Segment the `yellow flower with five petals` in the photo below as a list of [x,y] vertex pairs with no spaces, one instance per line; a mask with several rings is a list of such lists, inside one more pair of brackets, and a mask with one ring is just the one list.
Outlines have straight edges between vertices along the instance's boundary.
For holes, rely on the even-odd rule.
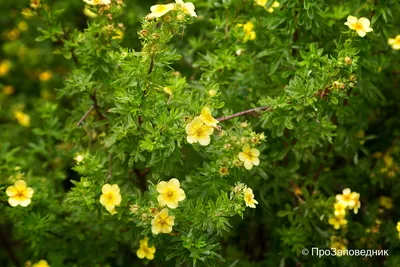
[[137,257],[141,259],[146,258],[149,260],[150,260],[154,259],[154,255],[156,251],[156,248],[153,246],[149,247],[148,244],[148,238],[146,237],[143,238],[145,239],[140,240],[140,247],[137,251],[136,253]]
[[255,204],[258,204],[258,201],[254,199],[254,195],[252,189],[250,188],[245,188],[243,192],[244,192],[244,198],[246,206],[253,208],[256,208]]
[[9,198],[8,200],[9,204],[13,207],[15,207],[19,205],[23,207],[27,207],[31,202],[31,199],[33,195],[34,191],[32,188],[28,187],[27,186],[26,182],[23,180],[17,180],[14,184],[13,186],[9,186],[6,190],[6,193]]
[[337,230],[341,228],[341,226],[347,225],[347,220],[342,216],[336,216],[334,217],[330,217],[328,221],[330,225],[331,225]]
[[373,30],[370,26],[370,22],[367,18],[363,17],[359,18],[352,16],[348,16],[347,18],[347,22],[343,23],[346,25],[352,30],[355,30],[359,36],[363,37],[365,36],[367,32],[372,32]]
[[102,188],[102,194],[100,198],[100,202],[110,213],[112,215],[116,214],[117,212],[115,209],[115,207],[120,205],[122,199],[120,193],[120,189],[118,185],[116,184],[111,185],[109,184],[105,184]]
[[167,206],[172,209],[174,209],[178,207],[178,202],[183,201],[186,197],[184,190],[180,188],[180,183],[178,179],[174,178],[173,178],[168,181],[169,182],[161,181],[161,182],[157,184],[157,191],[160,193],[157,198],[160,205],[161,206]]
[[153,234],[166,233],[170,233],[174,224],[174,221],[175,217],[173,216],[169,216],[168,213],[168,209],[164,208],[154,217],[151,223],[152,225],[152,232]]
[[243,146],[242,150],[243,151],[239,153],[239,160],[243,161],[244,162],[244,166],[247,170],[251,170],[253,167],[253,165],[258,166],[260,162],[258,156],[259,158],[260,153],[259,150],[249,147],[251,146],[247,144]]
[[187,139],[187,140],[190,144],[199,142],[199,144],[205,146],[209,144],[211,139],[210,137],[215,129],[211,126],[205,125],[203,121],[200,117],[195,117],[191,122],[187,124],[186,129],[186,133],[188,134]]

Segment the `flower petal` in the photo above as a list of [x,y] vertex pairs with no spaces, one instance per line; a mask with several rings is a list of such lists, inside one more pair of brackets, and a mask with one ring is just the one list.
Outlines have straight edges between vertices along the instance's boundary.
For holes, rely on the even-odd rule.
[[111,191],[111,185],[110,184],[107,184],[103,185],[102,189],[102,193],[105,194]]
[[210,143],[210,136],[203,136],[198,138],[198,142],[201,144],[199,145],[206,146]]
[[31,203],[31,199],[29,198],[24,198],[22,199],[24,200],[20,201],[20,204],[22,207],[26,207]]
[[20,202],[19,198],[15,197],[11,197],[8,199],[8,203],[13,207],[14,207],[18,206],[20,203]]
[[18,192],[18,190],[13,186],[9,186],[6,190],[6,192],[7,196],[11,197],[16,195]]
[[251,170],[253,166],[253,163],[249,160],[245,160],[244,162],[244,166],[247,170]]
[[16,181],[14,185],[17,190],[20,191],[24,190],[27,186],[26,182],[23,180],[19,180],[17,181]]
[[180,187],[180,183],[178,179],[174,178],[173,178],[169,180],[168,185],[171,188],[175,189],[179,189]]
[[162,194],[163,193],[167,190],[168,184],[167,182],[163,181],[162,181],[158,183],[156,188],[158,192]]

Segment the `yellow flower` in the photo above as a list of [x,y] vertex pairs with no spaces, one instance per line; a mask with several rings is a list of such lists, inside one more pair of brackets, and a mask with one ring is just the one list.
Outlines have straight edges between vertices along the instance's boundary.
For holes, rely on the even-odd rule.
[[397,222],[397,224],[396,228],[399,233],[399,239],[400,237],[400,222]]
[[199,117],[204,123],[205,125],[210,126],[216,127],[219,122],[219,121],[214,118],[213,117],[209,108],[204,106]]
[[19,205],[23,207],[27,207],[31,202],[31,199],[33,195],[34,191],[32,188],[28,187],[27,186],[26,182],[23,180],[19,180],[15,182],[14,186],[10,186],[6,189],[6,193],[9,197],[8,201],[11,206],[14,207]]
[[148,244],[148,238],[146,237],[143,238],[145,239],[140,240],[140,247],[137,251],[136,254],[138,258],[142,259],[146,257],[149,261],[150,260],[154,259],[154,255],[156,251],[156,248],[153,246],[149,247]]
[[347,22],[345,23],[344,24],[348,26],[351,30],[353,30],[357,31],[358,35],[362,37],[364,37],[365,36],[367,32],[372,32],[373,30],[374,29],[370,28],[370,22],[367,18],[363,17],[359,18],[352,16],[348,16],[347,18]]
[[40,0],[32,0],[29,2],[31,2],[30,6],[34,9],[37,9],[40,5]]
[[3,87],[3,93],[7,95],[12,95],[15,91],[14,87],[10,85],[7,85]]
[[226,167],[221,167],[219,170],[219,174],[222,176],[229,175],[229,169]]
[[195,7],[193,3],[191,2],[184,3],[182,0],[175,0],[177,6],[181,9],[187,14],[192,16],[193,17],[197,17],[197,15],[195,11]]
[[268,0],[255,0],[256,5],[258,5],[264,7],[265,7],[266,3],[267,5]]
[[45,82],[51,79],[53,75],[51,71],[45,71],[41,73],[40,72],[39,79],[40,81]]
[[174,209],[178,207],[178,202],[182,201],[186,198],[184,190],[180,188],[180,181],[175,178],[171,178],[168,182],[162,181],[157,185],[157,191],[160,193],[157,198],[160,205],[161,206],[167,206],[172,209]]
[[344,217],[346,213],[346,205],[341,202],[338,202],[334,204],[334,212],[335,216],[340,216]]
[[253,32],[254,24],[252,22],[248,22],[244,24],[239,24],[236,26],[243,27],[243,32],[244,30],[245,34],[244,42],[247,42],[248,40],[252,40],[256,39],[256,34],[254,30]]
[[86,3],[90,5],[107,5],[111,4],[111,0],[82,0]]
[[212,97],[214,97],[217,93],[217,91],[212,89],[208,91],[209,95]]
[[90,18],[94,18],[98,16],[95,12],[91,11],[89,7],[88,9],[88,6],[85,6],[83,12],[84,15]]
[[243,151],[239,153],[239,160],[243,161],[244,162],[244,166],[247,170],[251,170],[253,166],[253,165],[258,166],[260,161],[259,162],[259,158],[258,158],[260,154],[259,150],[249,147],[251,146],[247,144],[243,146],[242,150]]
[[[346,243],[347,245],[348,241],[342,237],[332,236],[331,239],[331,248],[335,248],[337,251],[340,250],[347,250]],[[339,253],[341,254],[335,254],[340,257],[344,253]]]
[[336,199],[337,201],[342,203],[347,207],[354,207],[355,205],[356,204],[354,198],[353,200],[354,195],[351,194],[351,190],[349,188],[345,188],[342,192],[342,196],[341,194],[336,195]]
[[379,201],[379,203],[383,208],[388,209],[388,210],[393,208],[393,199],[389,197],[384,196],[380,196]]
[[83,155],[79,154],[75,156],[74,159],[78,164],[83,162],[84,158]]
[[156,18],[161,17],[170,11],[174,9],[175,5],[171,3],[170,4],[162,5],[164,4],[159,5],[155,5],[150,8],[150,9],[152,13],[149,14],[145,17],[148,19],[152,19]]
[[214,128],[211,126],[204,125],[204,122],[199,117],[195,117],[192,122],[188,123],[186,127],[186,133],[188,134],[187,139],[188,142],[192,144],[193,143],[199,142],[201,146],[202,145],[205,146],[209,144],[210,142],[210,135],[214,132]]
[[175,217],[173,216],[168,216],[168,209],[164,208],[155,216],[151,223],[152,223],[152,232],[153,234],[166,233],[170,233],[172,230],[172,226],[174,225],[174,221]]
[[11,66],[11,62],[9,60],[5,60],[0,63],[0,77],[3,76],[7,75],[9,71]]
[[341,226],[347,225],[347,220],[340,216],[335,216],[337,217],[330,217],[328,221],[330,225],[333,225],[334,229],[338,230],[339,228],[340,230]]
[[34,266],[31,267],[50,267],[50,266],[46,260],[40,260],[40,261],[32,265]]
[[115,206],[119,206],[121,202],[122,199],[120,193],[120,189],[118,185],[116,184],[111,185],[109,184],[104,184],[102,188],[102,194],[100,198],[100,203],[113,215],[117,213],[115,209]]
[[393,163],[393,156],[392,158],[388,152],[387,154],[385,154],[383,159],[386,167],[388,168],[392,167]]
[[388,39],[388,43],[392,48],[392,49],[396,50],[400,50],[400,35],[396,35],[396,37],[394,38],[390,38]]
[[356,192],[352,192],[350,197],[353,199],[354,203],[354,205],[352,206],[347,206],[350,207],[348,208],[353,210],[354,214],[357,214],[358,212],[359,207],[360,209],[361,204],[359,200],[360,194]]
[[244,198],[246,206],[253,208],[256,208],[255,204],[258,204],[258,200],[257,202],[256,199],[255,201],[253,192],[251,188],[245,188],[244,191]]
[[21,125],[25,127],[29,127],[30,125],[30,116],[26,114],[21,111],[15,111],[14,115],[17,120],[19,123]]

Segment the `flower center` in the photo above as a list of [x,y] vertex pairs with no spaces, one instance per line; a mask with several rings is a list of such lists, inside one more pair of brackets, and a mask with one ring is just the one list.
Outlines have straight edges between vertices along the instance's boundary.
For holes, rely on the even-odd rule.
[[364,30],[364,29],[363,25],[359,22],[357,22],[354,27],[355,27],[355,30]]
[[165,219],[160,218],[158,222],[161,226],[162,228],[166,223]]
[[169,190],[166,194],[167,198],[171,198],[169,199],[173,198],[174,194],[172,190]]
[[22,191],[18,191],[16,195],[14,196],[21,198],[21,197],[25,197],[24,192]]

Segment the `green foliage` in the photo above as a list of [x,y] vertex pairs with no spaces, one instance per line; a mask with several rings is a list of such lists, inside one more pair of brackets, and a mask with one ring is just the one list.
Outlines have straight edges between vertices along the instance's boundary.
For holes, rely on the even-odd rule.
[[[43,258],[52,266],[362,266],[400,266],[400,239],[396,227],[400,214],[396,205],[400,199],[399,173],[400,167],[400,93],[397,89],[400,81],[400,50],[393,50],[387,39],[400,35],[399,0],[357,1],[281,0],[278,6],[272,1],[237,0],[207,1],[193,0],[198,17],[191,16],[180,5],[154,20],[147,15],[155,1],[131,1],[111,0],[111,5],[90,5],[80,0],[66,1],[30,1],[15,0],[1,2],[0,69],[0,239],[0,266],[30,266]],[[328,249],[339,244],[349,249],[388,249],[389,257],[321,257],[301,254],[304,248]],[[329,219],[334,217],[335,198],[345,187],[359,193],[361,205],[357,215],[353,207],[346,207],[346,224],[335,230]],[[188,137],[193,123],[204,110],[207,106],[220,123],[212,128],[209,144],[193,143]],[[176,208],[160,205],[160,182],[177,178],[186,195]],[[27,207],[11,207],[9,189],[18,180],[24,180],[34,192]],[[349,15],[370,19],[373,30],[362,37],[344,24]],[[118,184],[121,198],[114,211],[101,202],[105,184]],[[165,207],[175,223],[168,233],[154,233],[155,221]],[[139,259],[136,252],[142,248],[143,237],[148,237],[148,246],[156,248],[155,259]],[[247,198],[250,187],[257,202],[254,209]]]

